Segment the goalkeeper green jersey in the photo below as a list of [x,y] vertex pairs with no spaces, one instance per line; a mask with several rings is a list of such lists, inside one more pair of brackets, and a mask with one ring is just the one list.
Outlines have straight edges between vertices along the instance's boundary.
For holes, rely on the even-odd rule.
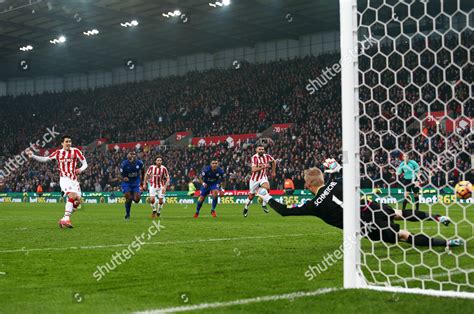
[[408,162],[403,161],[399,166],[397,170],[397,174],[399,175],[403,173],[403,178],[407,180],[411,180],[415,179],[417,175],[420,170],[420,168],[417,162],[413,160],[409,160]]

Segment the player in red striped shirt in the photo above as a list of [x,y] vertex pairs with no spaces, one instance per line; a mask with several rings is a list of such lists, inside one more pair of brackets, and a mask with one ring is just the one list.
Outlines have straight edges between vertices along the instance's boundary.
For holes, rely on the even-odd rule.
[[[144,178],[144,182],[145,188],[147,183],[149,184],[149,188],[150,202],[152,209],[152,218],[160,217],[161,210],[163,206],[165,196],[167,187],[169,185],[170,179],[168,171],[166,167],[162,165],[162,156],[157,156],[155,160],[155,164],[150,166],[147,171]],[[156,203],[156,196],[158,196],[158,203]]]
[[[60,174],[60,187],[64,194],[68,199],[65,206],[65,213],[63,218],[58,223],[60,228],[73,228],[70,219],[72,212],[80,205],[81,199],[81,189],[78,180],[78,174],[82,173],[87,167],[87,162],[83,154],[79,149],[72,147],[72,140],[70,136],[64,135],[61,143],[63,148],[55,151],[49,156],[45,157],[34,155],[31,150],[27,150],[27,155],[31,158],[41,162],[48,162],[52,160],[56,160]],[[77,167],[78,159],[81,163],[81,168]]]
[[[249,185],[249,194],[243,212],[243,216],[246,217],[248,216],[248,210],[251,203],[256,193],[260,187],[265,189],[268,191],[270,190],[270,186],[267,175],[267,169],[271,168],[271,176],[273,179],[276,175],[276,162],[274,158],[270,155],[265,153],[265,149],[263,145],[257,145],[256,150],[258,152],[251,157],[251,164],[252,170],[251,177]],[[265,213],[268,213],[268,210],[266,206],[266,202],[262,202],[262,207]]]

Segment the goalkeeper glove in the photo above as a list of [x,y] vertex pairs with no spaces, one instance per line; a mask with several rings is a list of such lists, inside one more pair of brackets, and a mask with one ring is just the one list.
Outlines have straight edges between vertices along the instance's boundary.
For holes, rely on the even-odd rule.
[[325,168],[328,168],[324,171],[327,173],[332,173],[339,172],[342,168],[342,167],[336,160],[332,158],[329,158],[325,160],[323,164]]
[[272,197],[269,193],[265,188],[260,188],[257,192],[257,196],[263,199],[264,202],[268,203],[269,201]]

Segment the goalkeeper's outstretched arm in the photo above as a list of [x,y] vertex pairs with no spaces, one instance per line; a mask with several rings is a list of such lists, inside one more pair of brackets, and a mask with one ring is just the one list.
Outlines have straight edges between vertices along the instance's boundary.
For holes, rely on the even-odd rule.
[[258,194],[263,200],[269,204],[272,209],[273,209],[282,216],[301,216],[310,215],[315,216],[314,210],[311,206],[311,202],[307,202],[299,206],[293,205],[289,206],[280,203],[271,197],[266,189],[261,189]]
[[280,203],[272,198],[271,197],[268,203],[274,210],[282,216],[297,216],[314,215],[314,214],[308,202],[299,206],[294,205],[290,206],[285,205]]
[[[256,194],[266,202],[278,213],[283,216],[303,216],[305,215],[318,216],[318,207],[313,201],[309,201],[301,205],[292,205],[288,206],[280,203],[271,197],[266,189],[260,189]],[[309,169],[305,171],[305,186],[315,195],[320,188],[324,185],[324,178],[321,171],[315,168],[313,169]],[[331,158],[325,160],[323,164],[326,169],[326,173],[334,174],[342,172],[342,168],[335,159]]]

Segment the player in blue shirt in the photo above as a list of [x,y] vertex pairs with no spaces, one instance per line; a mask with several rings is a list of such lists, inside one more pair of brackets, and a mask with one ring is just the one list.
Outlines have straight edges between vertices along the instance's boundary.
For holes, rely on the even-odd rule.
[[405,188],[405,192],[403,204],[403,210],[406,210],[407,203],[410,196],[410,192],[413,192],[414,196],[414,200],[416,211],[420,210],[419,209],[419,182],[417,182],[419,171],[420,173],[420,167],[418,163],[410,158],[408,153],[404,155],[404,160],[400,164],[397,170],[397,175],[401,175],[403,176],[402,180],[402,184]]
[[132,202],[139,203],[141,195],[140,187],[140,183],[143,179],[145,170],[144,165],[142,161],[137,159],[136,153],[133,151],[127,154],[127,159],[123,161],[121,165],[120,170],[122,177],[122,191],[124,194],[126,200],[125,203],[125,207],[126,213],[125,218],[126,220],[130,219],[130,213]]
[[216,218],[216,208],[218,200],[219,190],[221,189],[220,185],[223,180],[225,176],[224,170],[218,166],[218,161],[214,159],[211,161],[211,165],[204,167],[201,173],[200,181],[202,185],[200,192],[200,196],[198,200],[196,211],[193,218],[198,218],[200,210],[202,206],[206,196],[212,193],[213,198],[212,203],[211,215]]

